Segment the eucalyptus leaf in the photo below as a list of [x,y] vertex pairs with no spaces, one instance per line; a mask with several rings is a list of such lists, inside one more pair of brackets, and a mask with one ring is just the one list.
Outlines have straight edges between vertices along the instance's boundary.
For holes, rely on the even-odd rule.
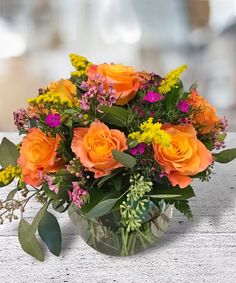
[[233,149],[229,149],[219,152],[221,153],[214,153],[213,155],[215,159],[216,162],[221,163],[227,163],[231,161],[236,158],[236,148],[231,148]]
[[13,189],[12,192],[11,190],[7,196],[6,200],[9,201],[13,199],[15,195],[18,191],[18,188]]
[[98,188],[100,188],[108,181],[120,172],[120,169],[116,170],[115,170],[110,174],[101,178],[97,185],[98,185]]
[[148,195],[152,198],[166,199],[169,198],[176,198],[181,197],[181,195],[175,194],[158,194],[156,195]]
[[28,237],[33,237],[35,234],[37,230],[38,226],[46,211],[48,207],[48,203],[45,203],[41,208],[35,217],[31,225],[30,226],[29,232],[28,233]]
[[38,226],[38,228],[39,234],[41,238],[47,246],[51,253],[55,255],[55,256],[59,256],[61,251],[62,241],[61,230],[58,222],[55,216],[51,213],[47,211],[46,211]]
[[113,207],[119,199],[115,198],[116,199],[112,198],[114,199],[107,199],[103,201],[100,202],[89,211],[85,216],[88,218],[96,218],[101,216],[109,212]]
[[114,159],[120,163],[124,165],[124,166],[132,169],[136,164],[136,159],[130,155],[126,153],[115,150],[112,150],[112,154]]
[[[152,191],[152,195],[154,199],[154,195],[158,195],[158,196],[162,195],[163,197],[163,199],[170,199],[172,198],[176,200],[185,200],[195,196],[194,192],[191,186],[187,186],[186,188],[180,188],[179,186],[173,187],[166,187],[163,185],[157,184],[157,186],[154,185],[154,190]],[[155,193],[155,194],[153,193],[154,191]]]
[[30,224],[24,219],[21,219],[18,229],[18,235],[19,241],[23,250],[27,253],[35,258],[40,261],[44,261],[44,255],[42,249],[35,236],[29,238],[29,234],[28,233],[30,228]]
[[104,105],[100,107],[100,111],[101,109],[103,112],[103,114],[100,119],[110,124],[120,127],[125,127],[126,125],[127,120],[130,114],[129,111],[121,107],[117,106],[111,106],[113,107],[105,106]]
[[10,165],[15,166],[17,165],[17,161],[19,157],[19,152],[15,144],[11,142],[11,141],[4,137],[1,143],[0,148],[0,165],[4,168],[5,168]]

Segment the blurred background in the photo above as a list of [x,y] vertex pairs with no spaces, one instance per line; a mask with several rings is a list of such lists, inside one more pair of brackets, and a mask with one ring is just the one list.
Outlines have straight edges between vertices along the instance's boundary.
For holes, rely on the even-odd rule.
[[68,54],[72,52],[85,56],[94,63],[113,62],[133,65],[140,70],[154,71],[164,76],[170,69],[178,67],[184,63],[188,64],[188,70],[184,76],[184,81],[188,88],[192,82],[198,82],[200,91],[217,109],[220,116],[226,115],[230,123],[230,131],[236,131],[236,0],[90,0],[0,0],[0,131],[15,131],[12,117],[12,113],[15,109],[26,106],[27,98],[36,96],[38,88],[49,84],[49,82],[63,77],[68,78],[72,69],[69,59]]

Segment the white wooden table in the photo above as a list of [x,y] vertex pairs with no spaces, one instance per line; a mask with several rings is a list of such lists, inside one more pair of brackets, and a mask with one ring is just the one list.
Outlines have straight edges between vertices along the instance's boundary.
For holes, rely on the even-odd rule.
[[[163,237],[156,248],[150,251],[130,257],[120,258],[102,255],[85,245],[75,232],[66,214],[58,215],[63,235],[63,248],[61,256],[58,258],[46,252],[46,260],[42,263],[38,262],[23,252],[19,245],[17,237],[17,222],[5,223],[0,228],[0,283],[31,282],[98,282],[102,283],[111,282],[133,283],[155,282],[168,283],[173,282],[200,283],[204,282],[215,283],[219,282],[236,283],[236,278],[236,161],[226,165],[216,164],[214,174],[210,183],[195,182],[195,189],[197,197],[191,200],[192,209],[194,214],[194,222],[189,221],[175,211],[173,220],[170,225],[168,231]],[[29,220],[34,216],[39,206],[33,202],[28,208],[27,216]],[[236,133],[230,133],[227,139],[228,147],[236,147]],[[14,142],[20,140],[15,133],[0,133],[0,140],[5,135]],[[0,197],[7,194],[11,186],[0,190]]]

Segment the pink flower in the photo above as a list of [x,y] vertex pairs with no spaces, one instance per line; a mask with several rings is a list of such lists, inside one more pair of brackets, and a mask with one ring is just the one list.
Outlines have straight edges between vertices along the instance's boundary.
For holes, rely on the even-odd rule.
[[73,190],[68,192],[70,201],[75,204],[78,208],[81,208],[83,205],[85,201],[88,194],[88,191],[84,189],[82,189],[78,183],[79,182],[72,182]]
[[163,96],[161,94],[154,92],[149,91],[144,97],[144,100],[151,103],[154,103],[158,101],[163,99]]
[[53,177],[49,176],[51,175],[46,175],[44,178],[48,185],[48,188],[55,193],[58,194],[59,190],[58,186],[55,184],[53,184]]
[[180,111],[184,113],[187,113],[189,110],[189,103],[187,101],[183,100],[179,101],[179,102],[177,106]]

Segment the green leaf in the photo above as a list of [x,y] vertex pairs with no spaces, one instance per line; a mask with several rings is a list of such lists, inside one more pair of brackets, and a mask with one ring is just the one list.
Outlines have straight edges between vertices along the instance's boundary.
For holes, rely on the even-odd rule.
[[27,220],[21,219],[18,229],[18,235],[19,241],[23,250],[27,253],[35,258],[40,261],[44,261],[44,255],[42,249],[35,236],[28,238],[29,234],[28,233],[30,228],[30,224],[26,221]]
[[196,89],[197,89],[198,86],[196,82],[192,84],[189,89],[190,92]]
[[18,190],[18,188],[13,189],[12,192],[11,190],[7,196],[6,200],[9,201],[13,199]]
[[48,207],[48,203],[45,203],[41,208],[35,217],[31,225],[30,224],[30,228],[28,234],[29,234],[28,237],[33,237],[35,234],[37,230],[38,226],[46,211]]
[[17,165],[17,161],[19,156],[19,152],[15,144],[11,142],[11,141],[4,137],[0,146],[0,165],[4,168],[5,168],[9,165],[15,166]]
[[52,206],[54,210],[60,213],[64,212],[65,208],[64,206],[65,200],[53,200],[52,202]]
[[188,219],[192,220],[193,219],[193,215],[187,200],[181,200],[174,203],[176,209],[178,210],[185,215]]
[[[166,187],[162,185],[158,184],[156,185],[158,186],[154,187],[155,195],[162,195],[164,200],[165,199],[169,198],[168,199],[172,198],[176,200],[185,200],[195,196],[194,192],[191,186],[187,186],[187,187],[182,189],[178,186],[174,187]],[[152,195],[154,195],[153,193]]]
[[177,83],[176,87],[173,87],[170,92],[166,94],[165,103],[166,104],[168,108],[173,108],[174,106],[174,109],[176,105],[181,96],[182,96],[183,92],[183,85],[181,80],[179,80],[178,85]]
[[125,127],[126,125],[127,120],[130,114],[127,110],[121,107],[117,106],[111,106],[113,107],[105,106],[104,105],[100,107],[100,110],[102,110],[104,114],[103,115],[100,119],[110,124],[120,127]]
[[113,199],[107,199],[103,201],[100,202],[89,211],[85,216],[88,218],[96,218],[101,216],[109,212],[113,207],[118,200],[117,198]]
[[105,183],[108,181],[120,172],[120,169],[116,170],[114,170],[111,174],[101,178],[97,185],[98,185],[98,188],[101,188],[104,184]]
[[124,166],[132,169],[136,164],[136,159],[130,155],[126,153],[115,150],[112,150],[112,154],[114,159],[120,163],[124,165]]
[[137,140],[133,140],[128,138],[128,144],[129,148],[133,148],[137,146],[138,145],[138,141]]
[[214,153],[213,155],[215,159],[216,162],[223,163],[227,163],[231,161],[236,158],[236,148],[231,148],[233,149],[229,149],[219,152],[221,153]]
[[55,256],[59,256],[61,251],[62,242],[61,231],[59,224],[55,216],[49,212],[47,211],[46,211],[38,226],[39,235],[47,246],[51,253],[55,255]]
[[158,194],[156,195],[148,195],[152,198],[166,199],[171,198],[178,198],[182,196],[178,194]]
[[121,176],[116,176],[116,177],[112,179],[112,184],[113,184],[115,189],[118,191],[120,191],[121,190],[122,180]]

